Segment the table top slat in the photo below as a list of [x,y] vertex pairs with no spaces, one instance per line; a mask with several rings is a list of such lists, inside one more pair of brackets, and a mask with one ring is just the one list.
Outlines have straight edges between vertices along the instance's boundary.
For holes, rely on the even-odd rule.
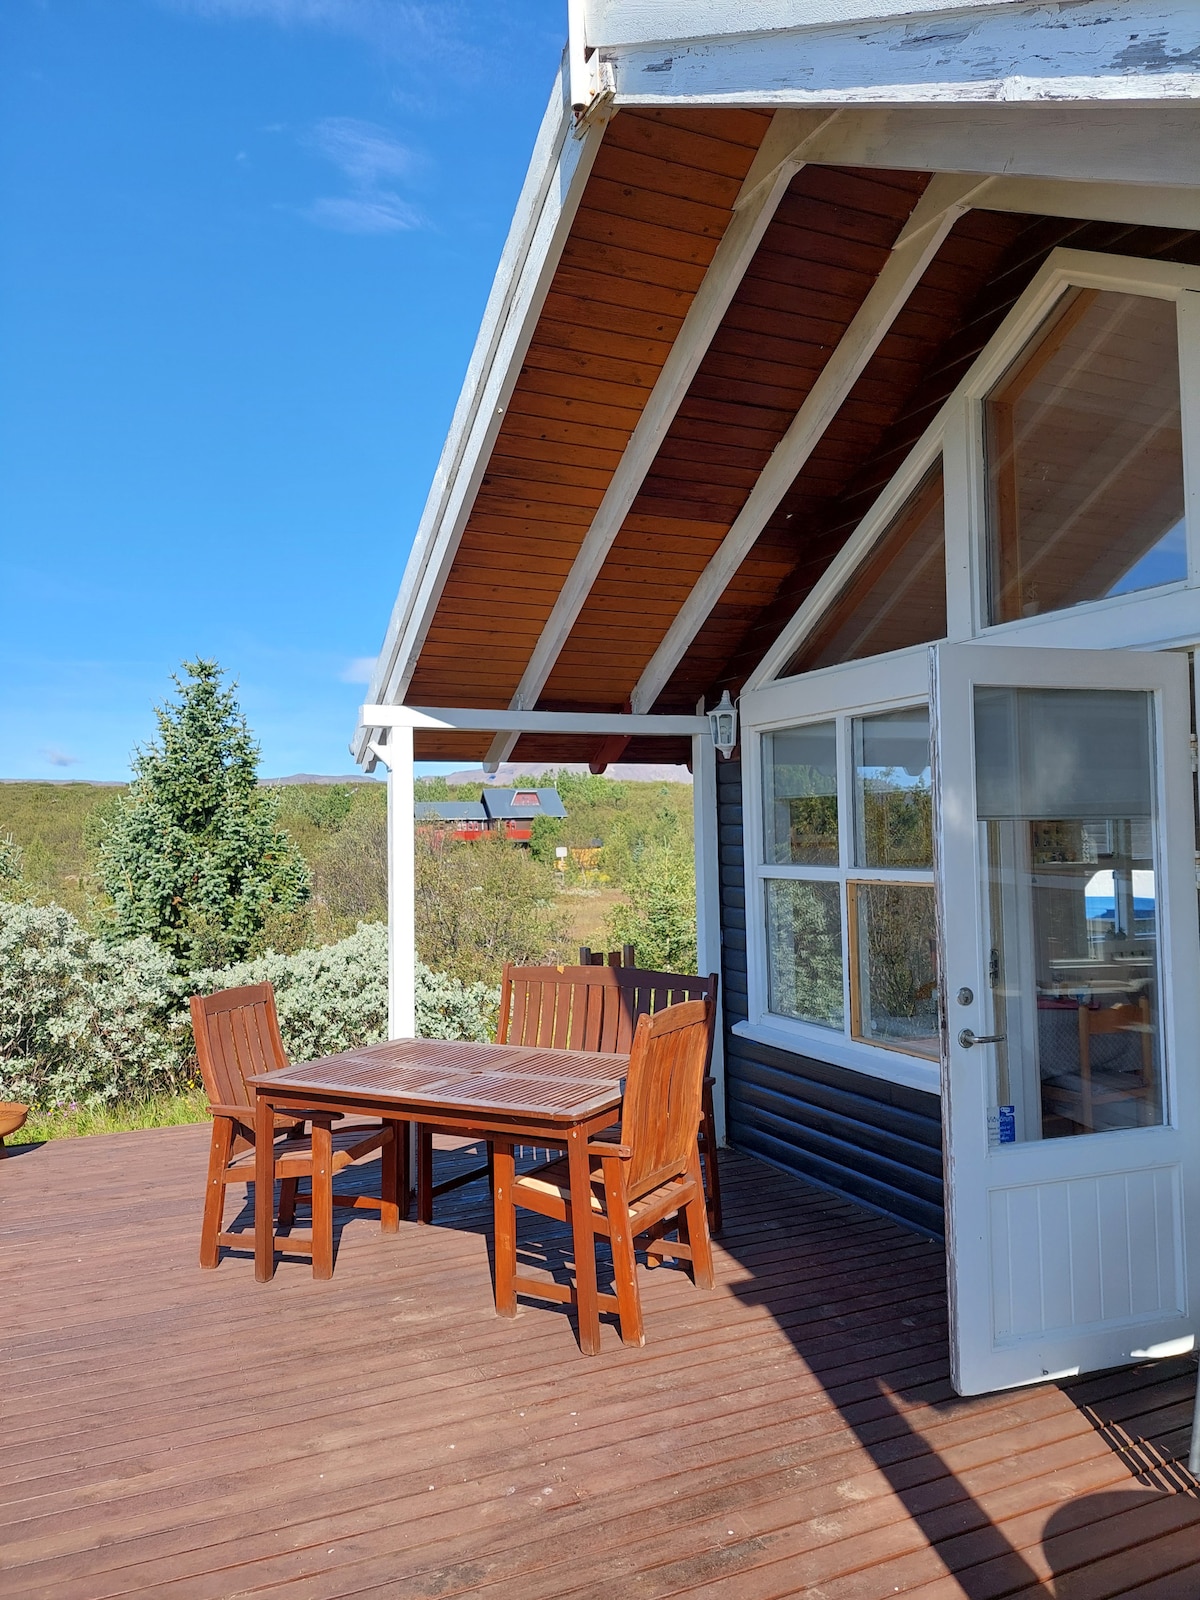
[[319,1096],[342,1096],[444,1113],[459,1108],[465,1113],[544,1117],[554,1121],[579,1119],[620,1103],[629,1059],[626,1055],[548,1048],[417,1039],[379,1042],[248,1079],[256,1089]]

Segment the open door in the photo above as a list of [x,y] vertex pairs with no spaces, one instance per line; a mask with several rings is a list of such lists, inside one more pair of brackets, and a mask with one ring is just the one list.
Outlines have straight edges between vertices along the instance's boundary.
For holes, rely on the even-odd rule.
[[960,1393],[975,1393],[1192,1349],[1200,1260],[1200,968],[1187,659],[1181,654],[960,645],[934,646],[932,695],[942,988],[944,999],[943,1105],[953,1382]]

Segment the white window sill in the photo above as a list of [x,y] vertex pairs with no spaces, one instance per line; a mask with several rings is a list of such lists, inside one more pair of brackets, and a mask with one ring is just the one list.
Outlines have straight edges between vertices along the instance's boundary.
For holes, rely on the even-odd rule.
[[876,1049],[823,1030],[792,1028],[785,1023],[743,1021],[735,1024],[731,1031],[737,1036],[797,1055],[805,1056],[878,1079],[940,1096],[941,1076],[939,1063],[892,1050]]

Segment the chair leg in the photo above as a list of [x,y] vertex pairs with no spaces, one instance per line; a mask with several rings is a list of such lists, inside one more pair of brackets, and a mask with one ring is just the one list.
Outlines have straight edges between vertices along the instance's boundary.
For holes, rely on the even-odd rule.
[[680,1213],[681,1234],[685,1234],[691,1250],[693,1281],[698,1288],[711,1289],[715,1281],[710,1239],[707,1208],[704,1201],[697,1154],[693,1162],[693,1176],[696,1186],[696,1198],[689,1202]]
[[605,1197],[621,1338],[624,1344],[639,1347],[646,1344],[637,1278],[637,1265],[628,1206],[617,1175],[605,1170]]
[[417,1129],[417,1223],[427,1225],[432,1223],[433,1199],[433,1134],[431,1125],[421,1123]]
[[492,1183],[494,1218],[495,1298],[497,1315],[515,1317],[517,1309],[515,1285],[516,1267],[516,1211],[513,1195],[515,1167],[512,1143],[497,1141],[492,1146]]
[[381,1148],[381,1202],[380,1207],[381,1231],[387,1233],[398,1233],[400,1216],[400,1193],[399,1148],[401,1141],[401,1132],[407,1135],[407,1126],[396,1122],[389,1122],[384,1125],[390,1130],[390,1136]]
[[711,1082],[705,1081],[703,1093],[704,1172],[704,1186],[710,1229],[713,1234],[719,1234],[723,1224],[723,1218],[717,1148],[716,1124]]
[[223,1218],[226,1181],[225,1175],[232,1149],[233,1125],[229,1118],[216,1117],[213,1124],[203,1217],[200,1253],[201,1268],[216,1268],[219,1257],[219,1239]]
[[333,1272],[333,1239],[332,1138],[330,1124],[314,1121],[312,1125],[312,1270],[314,1279],[330,1279]]
[[295,1178],[281,1180],[278,1218],[278,1229],[290,1228],[294,1222],[299,1186],[299,1180]]

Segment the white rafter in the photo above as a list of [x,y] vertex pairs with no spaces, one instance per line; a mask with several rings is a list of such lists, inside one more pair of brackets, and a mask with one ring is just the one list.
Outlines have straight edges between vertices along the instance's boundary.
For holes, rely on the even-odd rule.
[[901,233],[877,279],[771,457],[718,550],[709,561],[630,696],[633,710],[641,714],[651,707],[769,519],[804,466],[955,222],[966,212],[987,178],[938,173],[931,181]]
[[[790,181],[803,164],[804,141],[821,133],[837,114],[788,112],[773,120],[734,206],[734,215],[721,240],[552,609],[510,703],[514,710],[535,705],[715,334]],[[484,761],[485,770],[495,770],[516,745],[515,735],[502,735],[495,740]]]

